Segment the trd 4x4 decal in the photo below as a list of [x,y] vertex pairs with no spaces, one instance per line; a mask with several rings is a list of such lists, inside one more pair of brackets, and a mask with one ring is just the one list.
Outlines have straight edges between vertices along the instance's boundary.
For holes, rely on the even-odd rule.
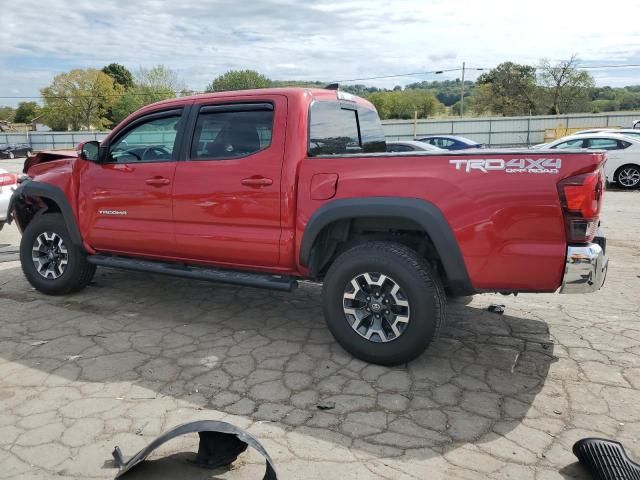
[[449,163],[456,166],[456,170],[462,170],[467,173],[476,170],[486,173],[490,171],[504,171],[507,173],[550,173],[548,174],[558,173],[561,168],[561,158],[517,158],[508,160],[500,159],[458,159],[450,160]]

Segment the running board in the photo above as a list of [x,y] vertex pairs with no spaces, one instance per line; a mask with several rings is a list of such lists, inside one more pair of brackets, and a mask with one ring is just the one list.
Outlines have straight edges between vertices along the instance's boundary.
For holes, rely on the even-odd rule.
[[290,291],[297,287],[297,281],[291,277],[222,269],[148,260],[137,259],[124,257],[98,254],[87,257],[88,262],[99,266],[175,276],[185,278],[223,283],[284,291]]

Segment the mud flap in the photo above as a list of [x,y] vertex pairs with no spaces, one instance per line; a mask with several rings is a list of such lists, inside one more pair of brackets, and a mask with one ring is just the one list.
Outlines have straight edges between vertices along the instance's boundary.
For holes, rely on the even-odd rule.
[[590,472],[594,480],[636,480],[640,479],[640,465],[632,461],[628,456],[621,443],[614,441],[604,439],[592,438],[585,438],[575,443],[573,447],[573,452],[579,460],[582,465]]
[[205,420],[182,424],[161,435],[144,448],[129,458],[125,457],[117,445],[112,454],[116,464],[119,470],[115,478],[118,479],[145,460],[155,449],[174,438],[183,435],[197,432],[200,437],[199,447],[194,463],[199,466],[211,469],[229,465],[249,446],[259,452],[266,459],[266,470],[262,480],[277,480],[277,475],[272,461],[268,453],[255,437],[249,433],[231,424],[220,421]]

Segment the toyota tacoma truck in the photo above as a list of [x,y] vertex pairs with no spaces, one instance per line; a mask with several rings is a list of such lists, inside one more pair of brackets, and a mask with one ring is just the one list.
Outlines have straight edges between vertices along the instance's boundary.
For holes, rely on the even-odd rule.
[[290,291],[301,278],[323,283],[322,303],[327,326],[343,348],[365,361],[388,365],[406,362],[422,353],[443,326],[448,296],[466,296],[483,292],[542,292],[581,293],[597,291],[604,282],[607,266],[604,237],[597,235],[604,183],[602,168],[605,152],[574,150],[470,150],[459,152],[386,153],[385,140],[377,112],[370,102],[335,89],[286,88],[215,93],[178,98],[146,106],[125,119],[101,143],[85,142],[76,153],[42,152],[25,161],[25,176],[12,197],[9,221],[15,221],[22,233],[20,256],[24,275],[36,289],[46,294],[67,294],[84,288],[92,279],[98,266]]

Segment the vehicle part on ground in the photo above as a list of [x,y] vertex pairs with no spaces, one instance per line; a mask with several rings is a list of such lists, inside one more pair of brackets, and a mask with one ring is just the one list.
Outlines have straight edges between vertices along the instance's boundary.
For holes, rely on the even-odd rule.
[[505,305],[501,304],[492,304],[488,307],[488,311],[493,313],[502,314],[504,313],[505,309]]
[[625,165],[618,170],[615,175],[615,180],[618,185],[622,188],[629,189],[637,188],[640,184],[640,167],[633,165]]
[[323,307],[326,322],[333,335],[342,346],[353,355],[363,360],[384,365],[395,365],[408,362],[423,352],[438,333],[445,319],[446,299],[438,274],[415,251],[402,244],[390,242],[375,241],[361,244],[343,252],[332,265],[325,278],[323,288]]
[[90,282],[95,273],[96,266],[87,262],[87,255],[80,246],[74,244],[65,224],[63,216],[58,213],[36,215],[23,233],[20,246],[20,258],[23,271],[28,281],[38,290],[46,294],[55,295],[70,293],[81,290]]
[[125,457],[117,445],[112,453],[119,470],[115,478],[118,479],[142,462],[157,448],[176,437],[191,433],[198,433],[200,438],[199,447],[194,462],[198,466],[211,469],[230,465],[249,446],[259,452],[266,459],[266,470],[262,480],[277,480],[277,474],[272,460],[266,450],[255,437],[248,432],[227,422],[208,420],[185,423],[173,428],[158,437],[144,448],[131,457]]
[[630,459],[621,443],[611,440],[595,438],[586,438],[580,440],[573,445],[573,452],[581,463],[591,474],[594,480],[640,480],[640,464],[634,462]]

